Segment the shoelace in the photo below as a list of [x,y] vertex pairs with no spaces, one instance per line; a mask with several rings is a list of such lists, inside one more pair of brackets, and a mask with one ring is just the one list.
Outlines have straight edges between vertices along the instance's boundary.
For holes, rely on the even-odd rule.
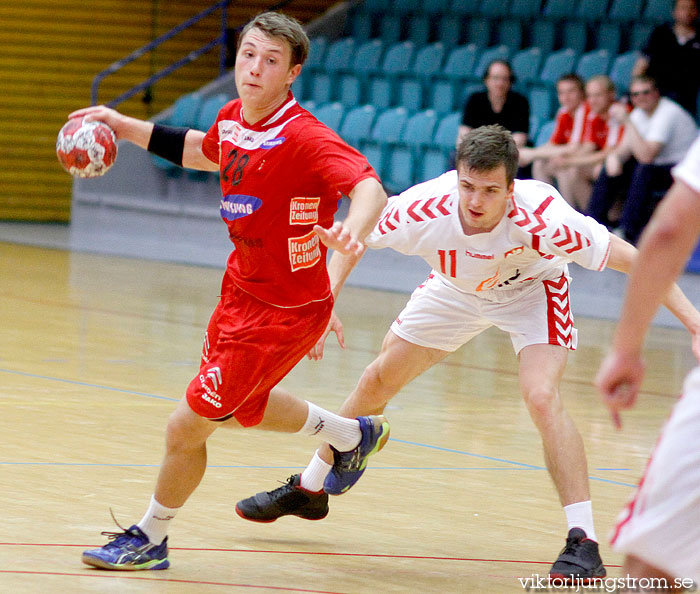
[[120,537],[130,535],[132,534],[118,522],[113,512],[112,508],[110,508],[110,513],[112,518],[114,522],[122,531],[120,532],[102,531],[100,535],[106,536],[110,542],[115,540]]
[[286,488],[294,488],[293,483],[295,476],[296,475],[291,475],[287,480],[286,482],[278,481],[282,486],[267,492],[270,495]]

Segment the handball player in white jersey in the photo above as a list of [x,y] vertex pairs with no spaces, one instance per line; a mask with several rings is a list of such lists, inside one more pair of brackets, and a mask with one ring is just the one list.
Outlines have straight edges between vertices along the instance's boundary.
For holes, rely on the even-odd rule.
[[[636,577],[665,577],[670,585],[684,579],[683,587],[689,588],[688,579],[700,586],[700,368],[695,368],[686,379],[682,394],[671,415],[652,454],[643,478],[634,497],[620,515],[612,540],[615,550],[627,553],[623,573]],[[630,275],[629,285],[620,320],[610,352],[602,364],[596,381],[612,413],[615,424],[620,427],[620,410],[633,406],[644,374],[642,351],[645,334],[664,294],[681,272],[700,235],[700,139],[698,137],[684,159],[672,171],[675,181],[644,232],[639,245],[639,258]]]
[[[378,358],[369,365],[339,413],[348,417],[380,411],[402,387],[490,326],[494,325],[509,333],[518,359],[521,392],[531,416],[542,437],[545,460],[568,519],[567,544],[549,573],[553,576],[584,579],[606,575],[596,541],[588,483],[587,465],[582,439],[560,397],[559,386],[569,351],[576,348],[576,334],[569,306],[569,278],[566,264],[571,261],[596,271],[608,267],[627,272],[637,254],[634,247],[608,232],[604,226],[574,210],[552,186],[538,181],[514,179],[518,164],[518,151],[510,133],[500,126],[485,126],[471,130],[457,149],[457,170],[418,185],[391,199],[365,244],[373,248],[391,247],[402,253],[422,256],[434,269],[425,283],[417,288],[387,334]],[[338,464],[339,454],[325,446],[317,452],[299,480],[299,492],[294,499],[280,490],[260,493],[237,504],[237,513],[248,520],[270,522],[286,514],[301,515],[316,499],[346,492],[365,469],[360,463],[353,470]],[[698,331],[700,315],[677,287],[673,287],[665,303],[690,330]],[[322,355],[322,341],[313,355]]]

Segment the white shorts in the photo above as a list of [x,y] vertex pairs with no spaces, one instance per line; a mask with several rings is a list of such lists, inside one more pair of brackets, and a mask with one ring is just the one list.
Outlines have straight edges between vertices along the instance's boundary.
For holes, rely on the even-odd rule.
[[615,550],[636,557],[676,578],[690,578],[700,585],[700,368],[695,368],[686,379],[681,398],[676,404],[659,438],[640,483],[632,499],[620,514],[610,542]]
[[564,275],[555,280],[538,281],[521,290],[514,290],[513,299],[503,302],[495,302],[458,291],[442,282],[438,276],[431,274],[426,281],[414,291],[408,303],[391,326],[391,330],[398,336],[407,341],[418,345],[452,352],[491,326],[495,326],[509,333],[516,354],[526,346],[534,344],[554,344],[574,350],[577,344],[577,335],[569,305],[569,286],[570,278]]

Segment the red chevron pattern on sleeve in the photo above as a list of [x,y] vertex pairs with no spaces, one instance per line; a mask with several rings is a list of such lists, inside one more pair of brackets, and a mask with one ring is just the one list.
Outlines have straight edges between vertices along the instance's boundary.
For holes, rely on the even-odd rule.
[[408,222],[414,221],[421,222],[450,214],[450,212],[445,205],[450,195],[447,194],[439,198],[435,197],[415,201],[407,208]]
[[570,309],[569,296],[569,284],[567,279],[563,274],[557,281],[543,281],[547,300],[548,340],[549,344],[558,345],[571,349],[575,348],[573,341],[573,320]]
[[381,235],[384,235],[389,232],[397,229],[397,224],[400,222],[399,209],[398,207],[394,207],[384,214],[380,219],[377,225],[377,228]]
[[591,241],[588,237],[581,235],[578,231],[574,230],[572,231],[568,226],[563,224],[560,228],[558,228],[552,237],[554,239],[561,237],[559,240],[554,242],[555,245],[561,248],[568,254],[575,252],[591,245]]

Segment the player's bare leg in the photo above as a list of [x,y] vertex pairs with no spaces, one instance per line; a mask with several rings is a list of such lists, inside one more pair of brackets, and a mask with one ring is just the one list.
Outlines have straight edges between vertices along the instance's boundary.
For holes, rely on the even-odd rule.
[[[450,353],[444,351],[422,347],[408,342],[389,331],[385,337],[381,352],[375,361],[368,366],[355,389],[340,408],[339,415],[349,418],[380,414],[389,400],[406,384]],[[325,481],[331,471],[334,460],[333,450],[325,443],[318,451],[303,474],[291,476],[288,484],[273,491],[260,493],[237,504],[236,512],[242,517],[253,521],[270,522],[284,515],[295,515],[309,519],[319,519],[327,514],[327,494],[323,491]]]
[[567,516],[569,531],[564,549],[550,571],[550,576],[565,579],[577,578],[584,579],[606,576],[595,539],[588,483],[587,463],[582,438],[561,400],[559,387],[568,356],[568,350],[560,345],[538,344],[524,347],[519,354],[519,375],[521,392],[531,417],[541,435],[544,451],[545,463],[554,483]]

